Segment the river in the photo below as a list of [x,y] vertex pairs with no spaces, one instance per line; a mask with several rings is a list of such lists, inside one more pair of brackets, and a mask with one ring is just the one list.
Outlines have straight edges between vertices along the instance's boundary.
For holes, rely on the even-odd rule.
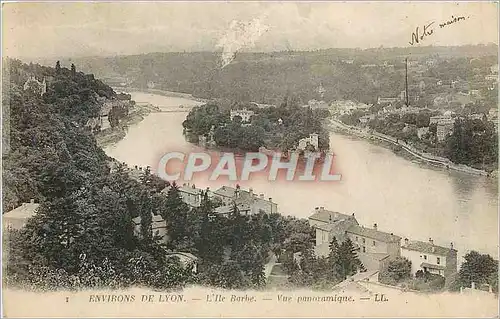
[[[327,209],[347,213],[354,213],[360,224],[370,226],[377,222],[379,230],[416,240],[426,240],[431,237],[436,244],[448,247],[452,241],[460,256],[472,249],[498,257],[498,185],[496,180],[480,176],[474,176],[459,172],[448,171],[415,163],[395,155],[392,151],[365,141],[331,132],[330,137],[331,149],[336,153],[335,168],[342,176],[341,181],[315,183],[307,182],[270,182],[262,178],[239,184],[244,188],[253,188],[255,193],[263,193],[278,203],[278,210],[283,214],[306,218],[311,214],[315,207],[323,206]],[[130,165],[149,166],[156,168],[162,155],[172,151],[188,152],[198,148],[186,142],[182,132],[182,121],[186,118],[187,112],[152,113],[141,122],[130,128],[125,138],[116,144],[105,149],[107,154]],[[166,110],[178,109],[179,105],[187,106],[202,104],[191,99],[138,92],[131,92],[133,101],[147,102]],[[197,181],[196,187],[209,186],[213,189],[223,184]]]

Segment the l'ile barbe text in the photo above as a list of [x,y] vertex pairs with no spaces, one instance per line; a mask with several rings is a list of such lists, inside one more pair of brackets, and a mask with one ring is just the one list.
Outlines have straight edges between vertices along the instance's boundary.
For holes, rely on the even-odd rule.
[[316,295],[293,295],[279,294],[267,297],[259,297],[248,294],[229,294],[213,293],[198,297],[188,297],[183,294],[170,293],[168,294],[144,294],[140,295],[126,294],[113,294],[107,295],[93,294],[89,296],[88,302],[93,303],[132,303],[136,302],[147,303],[176,303],[195,302],[218,303],[253,303],[259,301],[274,301],[280,303],[351,303],[357,301],[365,301],[384,302],[388,301],[387,297],[382,294],[377,294],[373,297],[363,297],[357,298],[347,295],[324,295],[320,296]]

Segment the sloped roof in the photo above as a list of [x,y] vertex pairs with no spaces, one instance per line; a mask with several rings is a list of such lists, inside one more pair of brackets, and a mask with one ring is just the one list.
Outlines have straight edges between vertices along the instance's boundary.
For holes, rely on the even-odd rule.
[[35,215],[37,210],[40,205],[41,204],[35,203],[23,203],[22,205],[10,211],[3,214],[3,218],[22,219],[26,219],[31,217]]
[[365,237],[371,238],[380,241],[389,243],[398,242],[401,240],[401,237],[389,233],[378,231],[378,230],[362,227],[358,225],[352,225],[347,229],[347,233],[348,232]]
[[[444,247],[435,245],[428,242],[416,241],[409,241],[408,243],[403,245],[402,248],[403,249],[411,250],[420,252],[425,253],[437,255],[446,256],[451,252],[451,249],[449,248]],[[456,252],[455,248],[453,251]]]
[[327,210],[323,209],[318,209],[314,211],[314,213],[308,218],[310,219],[320,221],[327,223],[331,221],[335,222],[336,221],[347,219],[351,218],[355,220],[354,213],[353,215],[349,215],[337,212]]

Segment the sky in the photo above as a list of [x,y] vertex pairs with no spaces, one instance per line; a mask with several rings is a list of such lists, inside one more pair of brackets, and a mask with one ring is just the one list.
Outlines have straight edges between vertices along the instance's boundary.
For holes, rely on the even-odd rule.
[[[123,55],[153,52],[190,51],[226,51],[228,41],[239,41],[236,45],[232,42],[230,50],[258,51],[303,50],[333,48],[408,47],[412,34],[418,26],[421,32],[423,26],[434,21],[434,32],[415,45],[456,45],[498,43],[498,6],[491,2],[314,2],[100,2],[32,3],[3,3],[3,36],[2,47],[4,56],[19,57],[43,57],[113,55]],[[438,25],[453,17],[467,18],[442,28]],[[247,42],[238,38],[245,37]]]

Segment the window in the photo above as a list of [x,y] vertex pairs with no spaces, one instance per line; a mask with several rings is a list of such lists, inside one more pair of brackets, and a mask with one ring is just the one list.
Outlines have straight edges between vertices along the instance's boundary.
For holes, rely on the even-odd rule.
[[155,231],[155,236],[159,236],[160,235],[160,231],[158,230]]
[[427,260],[427,257],[428,256],[424,255],[424,260]]
[[373,246],[376,246],[376,241],[373,241]]
[[366,251],[366,247],[364,245],[362,248],[363,253],[367,252]]
[[357,235],[355,238],[356,238],[356,241],[360,240],[359,239]]
[[440,262],[440,257],[437,257],[437,263],[439,266]]
[[365,238],[362,238],[363,245],[366,241]]

